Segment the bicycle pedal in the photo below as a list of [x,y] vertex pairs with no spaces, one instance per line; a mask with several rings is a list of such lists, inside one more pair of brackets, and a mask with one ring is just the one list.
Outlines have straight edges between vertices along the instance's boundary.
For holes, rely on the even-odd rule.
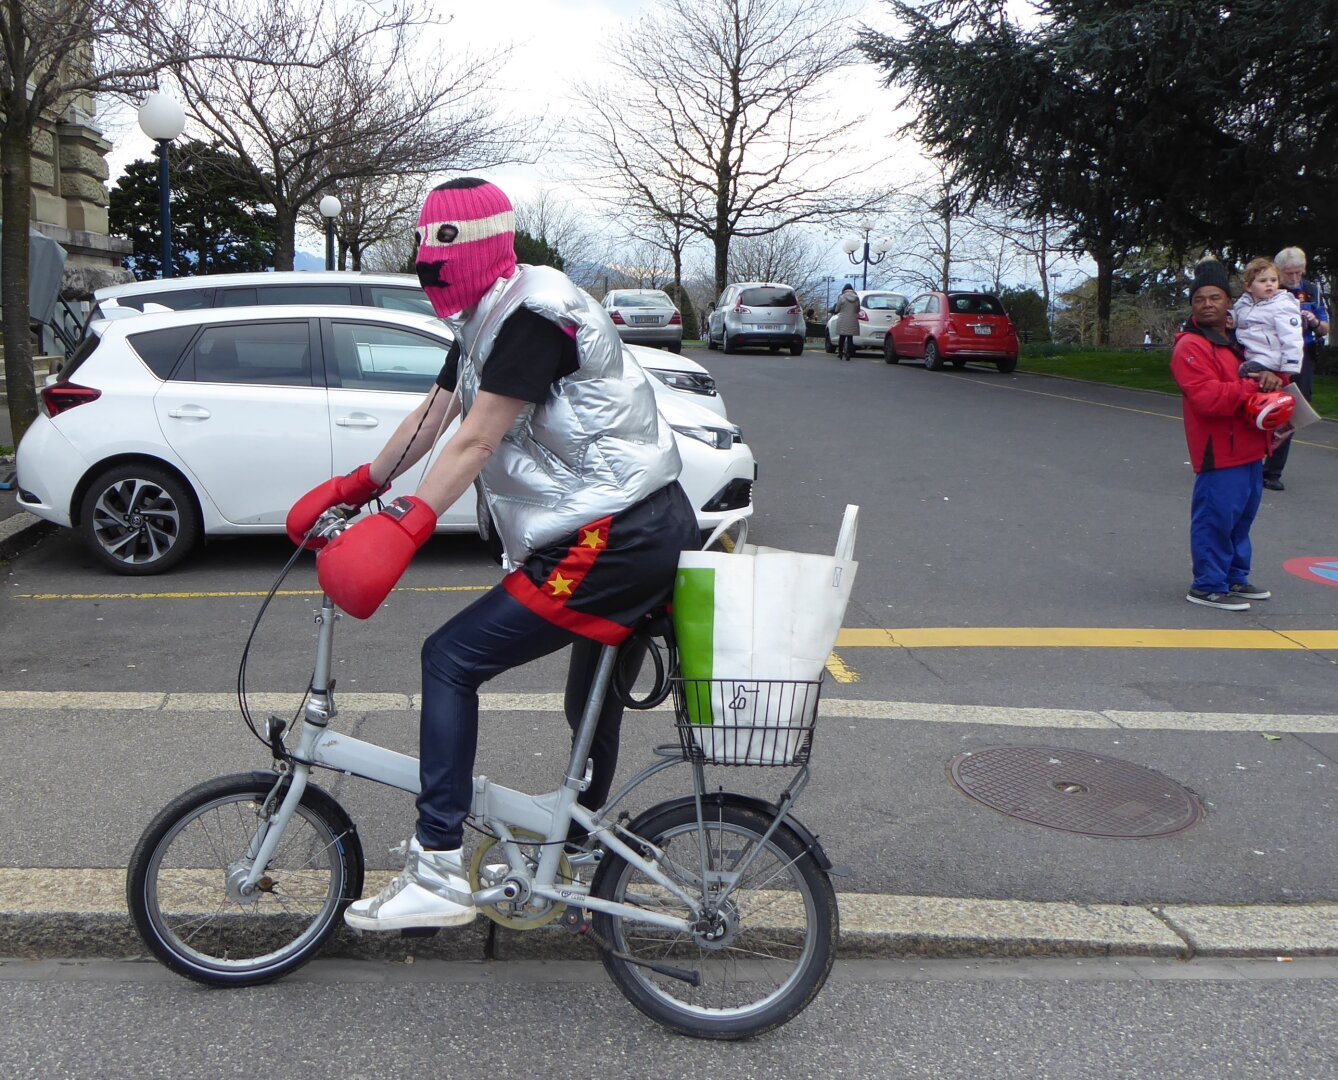
[[428,938],[436,936],[440,932],[441,927],[412,927],[399,930],[402,938]]

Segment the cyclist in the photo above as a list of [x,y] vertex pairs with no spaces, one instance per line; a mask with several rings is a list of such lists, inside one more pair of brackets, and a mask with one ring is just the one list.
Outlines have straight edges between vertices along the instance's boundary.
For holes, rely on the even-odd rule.
[[[422,648],[421,779],[416,832],[408,843],[405,868],[378,896],[352,904],[344,916],[351,927],[370,930],[462,925],[476,917],[462,863],[463,824],[470,808],[478,723],[478,686],[504,671],[572,644],[566,696],[567,720],[576,730],[602,645],[625,642],[633,625],[670,595],[680,549],[700,546],[694,511],[677,481],[681,464],[670,429],[659,417],[647,377],[626,352],[606,312],[558,270],[516,263],[512,204],[498,187],[473,177],[447,181],[429,193],[419,217],[416,267],[423,289],[456,338],[436,385],[391,437],[375,460],[306,494],[289,512],[288,533],[299,544],[320,514],[336,505],[362,506],[428,452],[443,427],[460,413],[462,422],[412,494],[345,530],[317,554],[319,584],[341,608],[359,618],[370,618],[434,530],[438,516],[477,480],[492,516],[507,576],[495,587],[428,637]],[[612,694],[603,709],[592,750],[593,779],[579,801],[592,809],[605,803],[616,765],[622,707]]]

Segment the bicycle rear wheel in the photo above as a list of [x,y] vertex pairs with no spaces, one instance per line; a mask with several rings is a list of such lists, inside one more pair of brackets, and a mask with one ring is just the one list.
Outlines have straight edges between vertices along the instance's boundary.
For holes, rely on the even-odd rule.
[[279,978],[311,959],[337,927],[344,908],[362,892],[363,857],[356,831],[341,807],[324,791],[308,785],[253,895],[242,896],[238,887],[252,865],[246,856],[288,788],[286,783],[271,807],[264,804],[278,777],[267,772],[222,777],[202,784],[175,799],[149,825],[134,851],[127,873],[127,902],[135,927],[147,947],[172,971],[211,985],[248,986]]
[[[602,957],[609,976],[634,1006],[660,1024],[690,1036],[726,1040],[756,1036],[788,1022],[811,1002],[826,980],[833,961],[838,930],[837,902],[831,883],[799,837],[783,823],[764,844],[768,816],[739,803],[712,800],[704,805],[702,822],[691,804],[650,811],[635,831],[665,852],[659,868],[688,895],[703,899],[708,913],[694,932],[684,933],[605,913],[594,913],[594,927],[610,947]],[[657,913],[692,918],[686,905],[621,857],[607,854],[592,884],[592,895]],[[700,973],[699,987],[614,955]],[[710,898],[742,871],[742,876],[721,905]],[[705,852],[706,887],[701,874]]]

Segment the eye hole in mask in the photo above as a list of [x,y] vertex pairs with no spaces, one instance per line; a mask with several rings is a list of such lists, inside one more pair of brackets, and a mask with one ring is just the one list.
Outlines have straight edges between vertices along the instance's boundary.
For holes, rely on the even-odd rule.
[[450,245],[458,238],[460,231],[457,225],[444,222],[423,226],[419,226],[415,231],[421,245],[430,247]]

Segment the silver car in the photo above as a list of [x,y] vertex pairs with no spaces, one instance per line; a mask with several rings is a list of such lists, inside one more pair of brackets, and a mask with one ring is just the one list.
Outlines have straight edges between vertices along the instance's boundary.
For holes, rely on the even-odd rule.
[[744,282],[728,285],[708,316],[707,343],[709,349],[721,348],[727,354],[747,346],[767,346],[772,354],[787,346],[792,356],[799,356],[803,351],[806,329],[805,317],[794,289],[790,285],[768,282]]
[[614,289],[604,297],[603,304],[624,343],[663,347],[674,353],[681,352],[683,331],[681,313],[666,292],[654,289]]

